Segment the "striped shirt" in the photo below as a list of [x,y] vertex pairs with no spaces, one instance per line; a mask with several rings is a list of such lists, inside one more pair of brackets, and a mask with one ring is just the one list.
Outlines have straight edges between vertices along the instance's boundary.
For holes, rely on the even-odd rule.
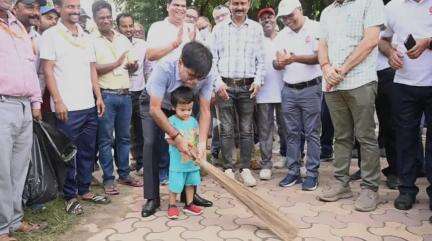
[[227,20],[215,26],[210,42],[213,56],[213,62],[222,77],[229,78],[255,78],[254,82],[257,84],[262,85],[264,80],[264,71],[265,67],[264,60],[264,36],[262,26],[258,23],[252,20],[248,19],[240,26],[236,26],[232,19],[227,19]]
[[[363,38],[365,29],[369,27],[378,26],[382,27],[385,21],[384,12],[384,5],[382,0],[346,0],[342,3],[334,2],[323,11],[321,17],[321,30],[320,39],[327,41],[329,60],[331,65],[337,67],[342,66],[346,60],[355,49]],[[361,63],[352,69],[341,83],[332,90],[348,90],[357,88],[370,82],[377,81],[376,69],[378,49],[376,47],[365,60]]]

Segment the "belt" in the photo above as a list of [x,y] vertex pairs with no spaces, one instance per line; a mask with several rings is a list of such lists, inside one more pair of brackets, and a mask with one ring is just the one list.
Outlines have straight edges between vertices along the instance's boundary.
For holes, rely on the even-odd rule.
[[0,95],[0,101],[9,100],[24,101],[29,101],[29,97],[19,96],[12,96],[4,95]]
[[110,94],[123,95],[128,95],[130,94],[129,89],[101,89],[101,92]]
[[222,77],[223,82],[227,84],[229,86],[245,86],[250,85],[254,82],[254,78],[226,78]]
[[287,87],[300,90],[309,87],[314,86],[321,83],[321,77],[318,77],[308,81],[295,84],[291,84],[285,83],[285,84]]

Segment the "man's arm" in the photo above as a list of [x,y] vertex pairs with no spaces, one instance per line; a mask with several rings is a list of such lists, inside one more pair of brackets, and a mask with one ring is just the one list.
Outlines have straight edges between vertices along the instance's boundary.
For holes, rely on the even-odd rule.
[[210,103],[206,98],[200,97],[199,102],[200,109],[199,126],[199,149],[200,151],[203,147],[205,151],[208,135],[208,131],[210,127],[211,118],[210,107]]
[[344,79],[338,74],[333,66],[331,66],[328,54],[328,46],[326,40],[320,39],[318,45],[318,60],[320,65],[323,72],[323,77],[324,79],[327,83],[328,84],[326,89],[329,91],[330,90],[332,86],[336,86],[337,85]]
[[47,60],[42,60],[42,62],[43,70],[47,87],[52,97],[55,107],[55,111],[57,115],[57,116],[61,121],[66,122],[68,118],[68,110],[64,103],[58,90],[58,89],[54,76],[54,69],[55,61]]
[[380,52],[384,54],[388,59],[388,62],[390,66],[394,69],[399,69],[403,68],[403,54],[392,46],[391,41],[392,43],[392,38],[390,37],[381,37],[381,39],[379,42],[379,48]]
[[309,65],[314,65],[319,64],[318,57],[318,53],[311,55],[293,55],[293,61],[299,63]]
[[127,53],[123,53],[115,62],[107,64],[98,64],[96,63],[95,65],[98,75],[103,75],[107,74],[115,69],[119,67],[124,63],[126,56]]
[[350,72],[354,68],[365,60],[373,50],[378,45],[380,33],[380,26],[372,26],[374,27],[369,27],[364,30],[364,36],[358,45],[354,50],[348,57],[343,65],[338,69],[340,74],[344,76]]
[[174,42],[169,45],[165,47],[157,48],[150,48],[147,50],[146,57],[149,61],[156,61],[164,57],[170,53],[178,47],[180,45],[178,45]]
[[102,117],[105,111],[105,107],[101,94],[100,87],[98,81],[98,76],[95,63],[90,63],[91,65],[91,80],[92,82],[93,92],[96,98],[96,105],[99,117]]

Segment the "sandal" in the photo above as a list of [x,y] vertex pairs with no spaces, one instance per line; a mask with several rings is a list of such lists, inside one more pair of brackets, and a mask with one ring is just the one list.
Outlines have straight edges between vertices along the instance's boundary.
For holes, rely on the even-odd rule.
[[66,211],[68,214],[79,215],[83,214],[83,210],[81,205],[78,200],[74,198],[74,199],[69,200],[65,202],[66,206]]
[[116,187],[113,185],[108,185],[110,186],[105,186],[104,188],[106,196],[107,195],[118,195],[120,194]]
[[[86,194],[81,196],[81,200],[91,202],[95,204],[107,204],[111,202],[111,201],[108,197],[100,195],[97,195],[89,192],[89,193]],[[86,195],[88,196],[90,197],[86,197]]]
[[121,184],[130,186],[135,187],[143,187],[143,182],[139,180],[132,178],[134,177],[129,177],[126,179],[119,179],[119,183]]
[[47,227],[47,223],[35,224],[24,221],[22,221],[21,225],[14,231],[24,233],[30,233],[43,230],[44,229]]
[[9,234],[3,234],[1,235],[0,236],[0,241],[17,241],[19,240],[13,237],[10,237]]

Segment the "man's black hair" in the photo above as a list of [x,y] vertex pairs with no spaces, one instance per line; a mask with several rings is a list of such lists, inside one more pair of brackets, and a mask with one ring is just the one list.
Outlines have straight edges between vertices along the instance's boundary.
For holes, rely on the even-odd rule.
[[180,59],[185,67],[193,71],[196,77],[199,79],[206,77],[209,73],[212,67],[212,55],[209,49],[202,44],[196,41],[192,41],[184,45]]
[[104,9],[108,9],[112,14],[112,9],[111,4],[110,4],[104,0],[97,0],[99,1],[95,1],[92,5],[92,11],[94,19],[96,15],[100,10]]
[[193,102],[194,100],[194,94],[192,89],[188,87],[184,86],[181,86],[173,91],[171,94],[171,103],[174,108],[179,104],[189,104]]
[[128,13],[122,13],[118,15],[116,19],[116,23],[119,28],[120,24],[120,20],[123,18],[131,17],[130,18],[132,19],[132,23],[134,23],[134,19],[132,15]]

